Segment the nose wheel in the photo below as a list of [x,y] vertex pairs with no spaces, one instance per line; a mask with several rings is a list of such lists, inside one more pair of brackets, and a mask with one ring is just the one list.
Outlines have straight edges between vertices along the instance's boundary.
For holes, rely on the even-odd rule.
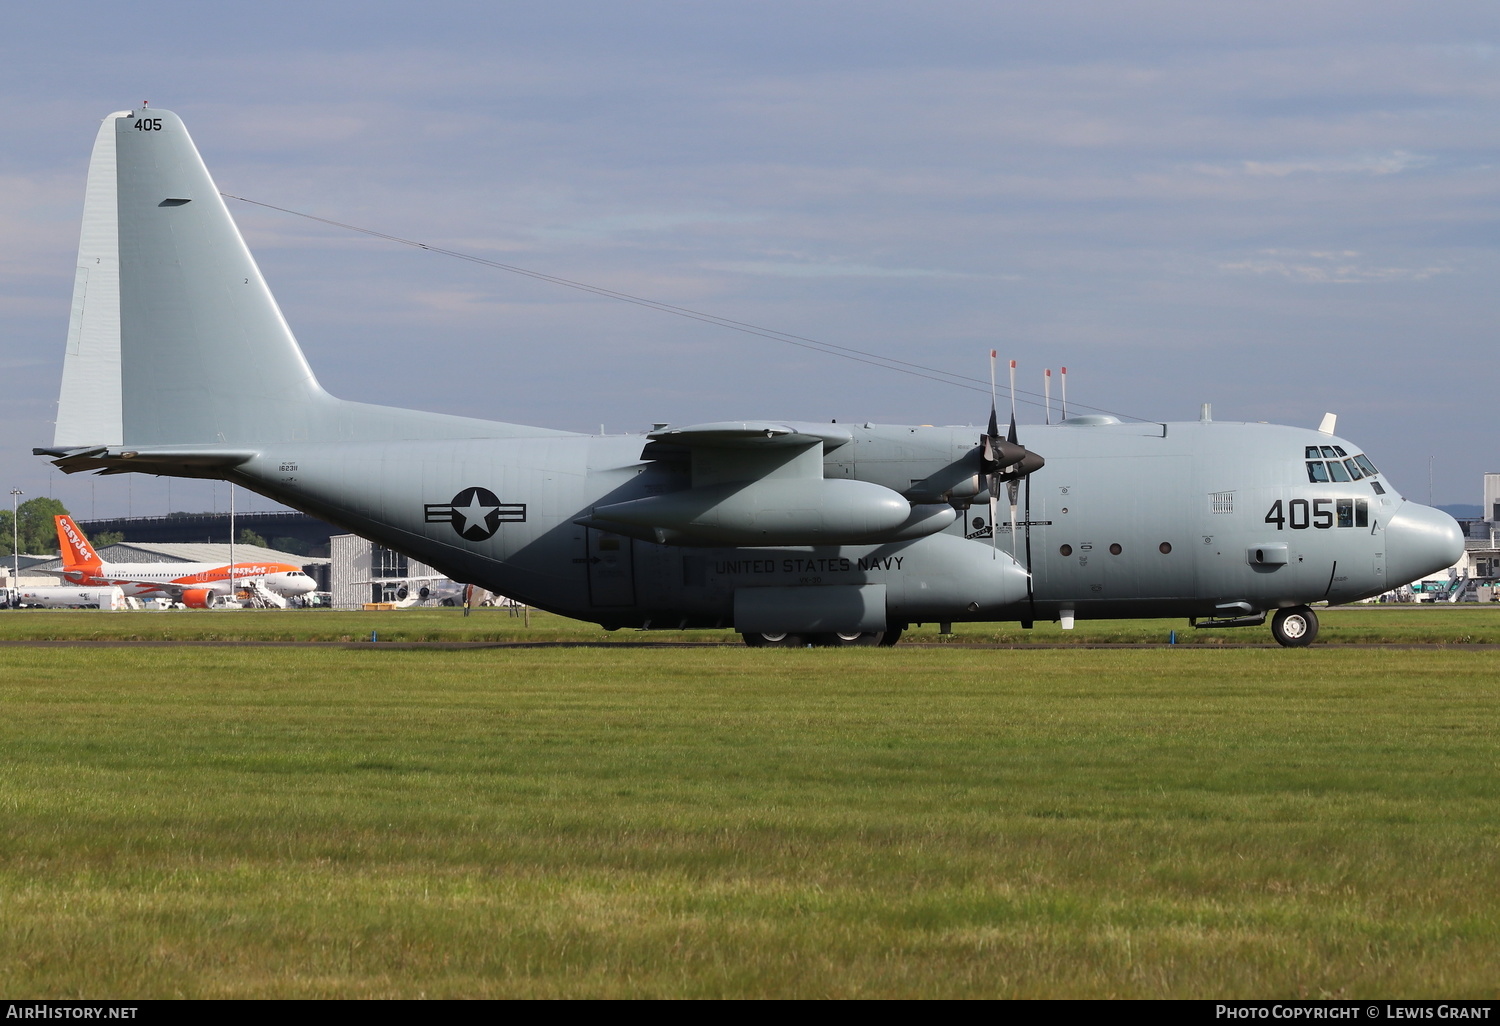
[[1271,626],[1272,634],[1277,643],[1285,647],[1303,647],[1309,645],[1316,639],[1318,632],[1318,618],[1311,608],[1303,606],[1277,610],[1272,619]]

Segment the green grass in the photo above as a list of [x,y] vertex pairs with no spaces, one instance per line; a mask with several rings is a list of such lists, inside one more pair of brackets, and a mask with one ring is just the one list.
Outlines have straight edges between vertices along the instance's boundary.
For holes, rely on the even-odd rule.
[[[0,640],[126,640],[355,642],[368,640],[373,630],[385,642],[675,642],[741,644],[734,631],[606,631],[596,625],[533,610],[529,628],[523,618],[503,610],[477,609],[467,618],[457,609],[413,609],[380,612],[317,610],[281,611],[277,610],[122,612],[28,610],[0,613]],[[916,627],[906,634],[903,643],[1046,644],[1164,644],[1175,630],[1178,645],[1271,644],[1269,627],[1193,630],[1184,619],[1078,621],[1075,630],[1063,631],[1056,623],[1039,622],[1032,631],[1013,623],[955,624],[953,636],[941,639],[936,623]],[[1424,606],[1346,607],[1319,610],[1322,624],[1318,643],[1465,644],[1500,644],[1500,605]]]
[[1481,650],[1166,650],[1108,651],[625,649],[396,650],[0,648],[0,992],[38,997],[414,996],[895,996],[1490,997],[1500,991],[1500,784],[1493,658]]

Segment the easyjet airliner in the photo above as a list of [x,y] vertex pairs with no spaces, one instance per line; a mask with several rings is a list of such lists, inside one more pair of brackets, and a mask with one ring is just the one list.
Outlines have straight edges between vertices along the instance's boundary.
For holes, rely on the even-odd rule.
[[55,516],[56,528],[63,560],[61,575],[70,582],[96,587],[118,585],[129,597],[166,598],[193,608],[207,608],[215,596],[230,594],[231,587],[242,587],[255,579],[280,596],[291,597],[314,591],[315,583],[298,565],[278,562],[237,562],[233,564],[205,563],[104,563],[69,515]]

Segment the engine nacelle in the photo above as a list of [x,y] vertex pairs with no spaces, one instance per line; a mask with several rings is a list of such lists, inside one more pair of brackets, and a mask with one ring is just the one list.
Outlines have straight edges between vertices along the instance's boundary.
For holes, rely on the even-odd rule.
[[210,606],[214,593],[213,589],[205,588],[183,589],[181,600],[183,604],[189,608],[206,609]]
[[[866,482],[838,479],[783,479],[770,478],[693,489],[598,507],[583,524],[637,536],[643,530],[659,543],[714,546],[820,545],[868,543],[935,532],[952,523],[929,507],[916,514],[908,500],[886,487]],[[912,528],[917,534],[901,534],[904,528]]]

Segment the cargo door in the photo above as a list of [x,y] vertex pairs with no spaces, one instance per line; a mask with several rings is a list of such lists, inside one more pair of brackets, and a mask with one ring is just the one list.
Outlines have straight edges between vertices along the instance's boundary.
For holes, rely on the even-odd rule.
[[632,606],[636,605],[632,540],[616,534],[592,529],[586,529],[588,577],[591,605],[595,607],[611,607]]

